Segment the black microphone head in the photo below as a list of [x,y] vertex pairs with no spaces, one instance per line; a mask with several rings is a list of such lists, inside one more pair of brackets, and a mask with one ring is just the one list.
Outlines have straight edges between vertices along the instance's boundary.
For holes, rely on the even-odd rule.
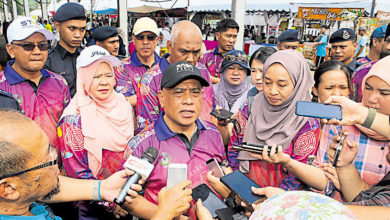
[[152,164],[156,159],[158,154],[158,150],[156,148],[152,147],[148,147],[146,151],[142,154],[141,159],[145,159],[144,158],[148,160],[148,162]]

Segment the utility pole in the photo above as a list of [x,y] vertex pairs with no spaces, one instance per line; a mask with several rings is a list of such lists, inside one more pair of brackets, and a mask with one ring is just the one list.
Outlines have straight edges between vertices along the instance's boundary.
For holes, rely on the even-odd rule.
[[236,48],[240,50],[244,50],[244,35],[245,25],[244,27],[245,20],[246,0],[232,0],[232,16],[231,18],[237,22],[239,26],[239,32],[237,37],[237,41],[235,47]]
[[16,0],[12,0],[12,9],[13,19],[15,20],[16,19],[18,15],[17,14],[17,7]]
[[370,17],[372,17],[373,19],[374,15],[376,2],[376,0],[372,0],[371,10]]
[[124,34],[123,39],[123,41],[125,45],[126,50],[128,53],[128,32],[129,34],[128,27],[128,23],[127,4],[127,0],[117,0],[118,6],[119,25],[121,28]]
[[28,0],[24,0],[24,4],[25,16],[29,17],[30,16],[29,5],[29,1]]

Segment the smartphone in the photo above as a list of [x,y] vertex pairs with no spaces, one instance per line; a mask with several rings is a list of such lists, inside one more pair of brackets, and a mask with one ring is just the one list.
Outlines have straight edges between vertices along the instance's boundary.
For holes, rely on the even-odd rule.
[[[255,144],[245,143],[245,142],[240,146],[233,146],[232,148],[236,150],[241,150],[246,151],[257,154],[262,154],[264,146],[264,145],[259,144]],[[271,150],[271,146],[269,146],[268,149],[268,155],[270,155]],[[275,153],[279,152],[278,151],[278,148],[277,147]]]
[[335,152],[334,161],[332,165],[334,166],[332,167],[336,167],[337,165],[338,159],[340,154],[342,150],[343,144],[345,137],[345,135],[341,135],[341,138],[338,144]]
[[208,160],[206,163],[209,169],[210,170],[212,171],[212,175],[214,175],[214,176],[219,178],[223,176],[224,176],[224,172],[223,171],[219,165],[218,160],[217,162],[216,158],[211,158],[213,159]]
[[176,185],[177,184],[187,179],[187,164],[171,163],[168,167],[167,185],[167,189],[169,189]]
[[338,120],[342,120],[342,110],[341,106],[337,105],[319,103],[302,101],[297,101],[295,108],[295,113],[300,116],[311,117],[325,119],[330,119],[334,118]]
[[192,196],[195,201],[199,199],[201,199],[203,206],[204,206],[209,210],[213,217],[213,218],[217,218],[216,210],[229,207],[205,184],[200,184],[202,185],[199,185],[193,189],[192,190]]
[[218,219],[223,220],[247,220],[247,217],[241,213],[243,209],[239,207],[227,207],[229,208],[225,208],[217,210],[216,209],[216,213],[218,217]]
[[234,172],[221,177],[221,182],[224,184],[232,191],[243,201],[249,206],[252,204],[255,204],[260,202],[267,198],[264,196],[257,195],[252,193],[251,187],[260,188],[256,183],[239,171],[234,171]]

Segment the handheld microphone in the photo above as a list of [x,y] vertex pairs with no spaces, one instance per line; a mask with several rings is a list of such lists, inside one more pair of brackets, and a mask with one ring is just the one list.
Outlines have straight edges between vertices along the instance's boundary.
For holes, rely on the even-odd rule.
[[138,183],[138,182],[141,178],[142,177],[148,177],[154,167],[153,164],[157,157],[158,153],[157,149],[152,147],[150,147],[142,154],[141,159],[136,157],[132,156],[129,157],[124,165],[127,168],[132,170],[136,173],[135,174],[129,178],[123,186],[119,194],[114,200],[115,204],[122,205],[124,202],[125,198],[127,194],[127,189],[130,189],[131,185],[134,184]]

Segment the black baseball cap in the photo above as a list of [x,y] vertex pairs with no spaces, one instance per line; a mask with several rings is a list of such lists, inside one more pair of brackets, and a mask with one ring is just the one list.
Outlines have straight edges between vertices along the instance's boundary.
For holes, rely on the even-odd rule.
[[198,80],[201,84],[201,85],[205,87],[209,86],[209,84],[207,80],[203,78],[199,69],[195,66],[187,62],[183,61],[180,61],[169,65],[166,69],[162,77],[161,84],[161,89],[164,88],[171,88],[173,87],[184,80],[190,78]]
[[84,7],[80,4],[72,2],[68,2],[59,7],[55,13],[52,20],[60,22],[71,20],[84,20],[86,19]]
[[385,37],[386,38],[390,36],[390,22],[387,26],[386,30]]
[[109,38],[113,37],[118,36],[118,33],[116,28],[112,26],[101,26],[96,29],[93,35],[93,38],[97,41],[103,41]]
[[279,35],[278,40],[280,42],[295,42],[299,41],[299,40],[298,36],[299,32],[300,31],[292,29],[288,29],[286,30]]

